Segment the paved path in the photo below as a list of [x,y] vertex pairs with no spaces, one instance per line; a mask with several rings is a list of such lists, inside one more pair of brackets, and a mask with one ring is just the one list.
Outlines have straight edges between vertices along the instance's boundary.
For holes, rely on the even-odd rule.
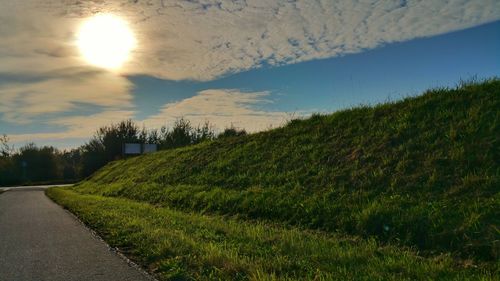
[[70,281],[74,280],[83,281],[87,280],[98,281],[136,281],[149,280],[146,276],[127,264],[124,260],[108,249],[106,245],[95,237],[72,216],[44,195],[43,189],[31,189],[27,188],[13,189],[0,194],[0,281],[34,280],[39,281]]
[[42,185],[24,186],[5,187],[0,187],[0,191],[17,190],[43,190],[51,187],[58,186],[71,186],[74,184],[62,184],[58,185]]

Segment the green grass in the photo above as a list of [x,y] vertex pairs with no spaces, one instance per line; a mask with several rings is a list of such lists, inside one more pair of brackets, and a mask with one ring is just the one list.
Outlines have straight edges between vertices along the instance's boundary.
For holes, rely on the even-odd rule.
[[445,255],[463,263],[483,268],[489,272],[498,272],[500,256],[500,80],[494,79],[479,83],[468,83],[454,89],[438,89],[429,91],[420,96],[370,107],[366,106],[342,111],[329,115],[316,115],[306,120],[294,120],[284,127],[252,135],[218,140],[180,149],[169,150],[111,163],[83,182],[69,189],[72,197],[96,195],[101,200],[127,199],[190,214],[237,217],[241,223],[250,220],[307,230],[320,231],[326,235],[342,235],[358,237],[376,244],[413,248],[422,256],[431,259]]
[[214,215],[210,216],[183,212],[130,200],[91,195],[84,195],[71,191],[58,188],[52,188],[46,192],[52,199],[69,209],[81,218],[85,223],[94,228],[113,246],[126,250],[128,255],[145,266],[162,280],[438,280],[494,280],[497,276],[485,270],[459,265],[447,254],[432,258],[420,258],[414,251],[389,245],[383,245],[373,239],[368,240],[337,234],[303,230],[260,222],[245,222],[232,218]]

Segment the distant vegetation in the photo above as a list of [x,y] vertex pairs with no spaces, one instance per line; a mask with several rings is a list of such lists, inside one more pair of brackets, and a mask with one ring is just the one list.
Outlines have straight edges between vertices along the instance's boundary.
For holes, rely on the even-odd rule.
[[213,140],[199,144],[110,163],[87,180],[72,188],[49,190],[48,195],[76,213],[114,245],[127,249],[134,258],[167,280],[215,279],[268,280],[390,280],[438,279],[453,280],[498,279],[500,252],[500,80],[494,79],[480,83],[468,83],[454,89],[436,89],[415,97],[371,107],[359,107],[326,115],[315,115],[306,120],[294,120],[284,127],[260,133]]
[[151,129],[141,128],[129,119],[119,123],[101,127],[87,143],[75,149],[62,151],[50,146],[38,147],[35,143],[30,143],[17,150],[10,145],[7,135],[0,136],[0,186],[19,184],[42,183],[51,183],[74,182],[88,176],[109,162],[123,158],[122,147],[123,143],[144,143],[157,144],[160,150],[176,148],[230,136],[245,135],[245,130],[238,129],[232,126],[217,134],[213,126],[208,122],[200,126],[195,127],[187,120],[182,118],[177,120],[172,128],[163,127],[159,129]]
[[0,148],[0,186],[28,183],[58,183],[74,181],[77,179],[77,164],[80,159],[80,156],[77,150],[69,151],[60,151],[52,147],[45,146],[39,147],[32,143],[26,145],[17,150],[7,144],[8,138],[4,135],[1,139],[2,148]]

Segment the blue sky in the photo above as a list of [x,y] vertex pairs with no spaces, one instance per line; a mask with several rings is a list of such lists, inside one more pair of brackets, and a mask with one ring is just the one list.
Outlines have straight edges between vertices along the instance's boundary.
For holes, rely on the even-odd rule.
[[[331,112],[361,104],[371,104],[418,94],[432,87],[455,86],[462,79],[500,77],[500,8],[496,1],[451,1],[446,3],[407,1],[379,1],[369,6],[353,1],[328,2],[314,1],[281,2],[255,0],[250,4],[222,0],[221,5],[208,5],[208,1],[170,1],[178,4],[160,13],[161,8],[122,3],[118,0],[95,4],[81,3],[61,6],[50,0],[32,0],[1,9],[18,12],[0,13],[0,19],[11,28],[0,29],[0,66],[0,134],[8,134],[17,147],[29,141],[66,148],[82,145],[99,126],[130,118],[151,128],[171,124],[176,118],[184,117],[196,124],[208,120],[220,129],[232,124],[250,131],[258,131],[281,125],[293,116],[300,117],[316,112]],[[93,66],[83,60],[73,43],[79,26],[96,12],[118,14],[130,24],[140,44],[119,72]],[[46,3],[44,10],[31,3]]]

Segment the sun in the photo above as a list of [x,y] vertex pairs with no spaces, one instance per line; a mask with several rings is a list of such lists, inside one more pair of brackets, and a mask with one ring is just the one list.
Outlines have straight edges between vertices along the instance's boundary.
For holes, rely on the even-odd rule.
[[127,22],[116,16],[109,14],[100,14],[86,20],[82,25],[78,33],[77,40],[77,45],[82,55],[87,62],[96,66],[108,69],[118,69],[129,59],[131,51],[136,47],[136,40],[132,31],[128,26]]

